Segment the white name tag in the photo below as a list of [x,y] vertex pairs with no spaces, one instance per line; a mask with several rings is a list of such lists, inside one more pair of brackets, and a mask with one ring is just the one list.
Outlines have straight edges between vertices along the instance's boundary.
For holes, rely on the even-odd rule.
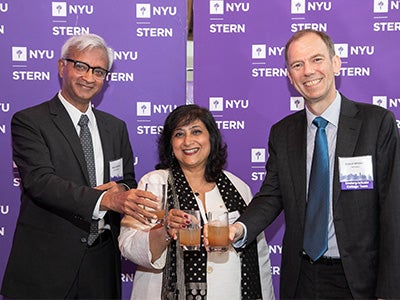
[[116,181],[123,180],[123,158],[122,158],[112,161],[109,162],[110,172],[110,181]]
[[372,158],[371,154],[366,156],[350,157],[339,157],[339,173],[341,185],[342,190],[352,190],[369,189],[373,189],[374,178],[373,177],[373,171]]

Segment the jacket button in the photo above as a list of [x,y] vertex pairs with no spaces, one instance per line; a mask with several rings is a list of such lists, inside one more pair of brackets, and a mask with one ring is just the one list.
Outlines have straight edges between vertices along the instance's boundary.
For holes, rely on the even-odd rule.
[[87,243],[87,238],[85,237],[81,237],[81,239],[80,239],[82,243]]

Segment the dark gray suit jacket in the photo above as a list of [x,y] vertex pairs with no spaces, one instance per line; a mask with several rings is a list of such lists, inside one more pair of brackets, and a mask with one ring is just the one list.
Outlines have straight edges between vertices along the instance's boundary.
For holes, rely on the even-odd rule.
[[[333,207],[334,223],[338,245],[346,277],[354,298],[372,298],[376,296],[384,298],[400,298],[400,227],[398,219],[400,215],[400,142],[398,129],[393,114],[389,111],[378,106],[353,102],[342,96],[341,109],[338,128],[333,183]],[[280,295],[282,299],[289,299],[294,297],[300,270],[304,230],[306,199],[306,112],[302,110],[283,119],[271,128],[269,140],[269,157],[266,167],[266,177],[259,191],[254,197],[246,211],[239,220],[247,226],[249,243],[274,220],[283,209],[285,218],[286,228],[284,236],[280,283]],[[338,157],[351,157],[372,155],[374,183],[374,190],[341,190],[338,169]]]
[[[2,293],[12,298],[64,298],[76,275],[82,258],[85,252],[90,223],[95,205],[102,192],[89,187],[88,174],[79,138],[70,117],[56,95],[52,100],[16,113],[12,120],[13,159],[18,167],[22,181],[21,206],[8,265],[3,279]],[[135,187],[133,155],[125,123],[111,115],[94,109],[100,135],[104,157],[104,182],[110,181],[109,162],[116,159],[123,158],[124,183],[131,187]],[[106,215],[113,235],[115,255],[115,272],[114,277],[120,290],[120,256],[117,239],[119,232],[120,214],[109,211]]]

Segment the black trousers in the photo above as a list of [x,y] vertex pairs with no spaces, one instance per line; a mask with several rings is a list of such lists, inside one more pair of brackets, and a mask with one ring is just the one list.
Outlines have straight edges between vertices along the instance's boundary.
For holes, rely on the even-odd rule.
[[354,299],[347,283],[342,264],[339,260],[332,261],[326,260],[322,262],[318,262],[311,263],[309,259],[303,256],[300,274],[295,297],[297,299]]
[[117,269],[115,265],[115,251],[111,237],[106,240],[88,248],[81,264],[79,271],[71,288],[66,298],[69,299],[115,299],[120,298],[118,291],[116,276],[120,279],[120,274],[115,274]]

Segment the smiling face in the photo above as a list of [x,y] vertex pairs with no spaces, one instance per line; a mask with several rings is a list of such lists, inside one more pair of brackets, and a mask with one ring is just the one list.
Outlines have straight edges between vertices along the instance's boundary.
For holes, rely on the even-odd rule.
[[304,98],[308,107],[319,107],[318,110],[322,111],[332,103],[336,96],[335,77],[335,73],[340,72],[341,63],[340,58],[336,55],[331,57],[327,46],[318,34],[310,32],[293,41],[290,45],[287,51],[287,60],[288,76],[291,83]]
[[210,152],[211,146],[209,132],[203,122],[198,119],[184,126],[178,126],[173,132],[171,140],[172,148],[174,155],[178,161],[182,169],[205,169]]
[[[91,68],[86,74],[79,74],[74,68],[74,63],[60,59],[58,63],[58,69],[59,75],[62,80],[62,89],[61,93],[66,100],[83,112],[85,112],[91,100],[102,88],[104,81],[94,78]],[[67,58],[83,62],[94,67],[100,67],[107,70],[108,68],[108,57],[104,50],[99,48],[94,48],[79,52],[77,51],[71,51]]]

